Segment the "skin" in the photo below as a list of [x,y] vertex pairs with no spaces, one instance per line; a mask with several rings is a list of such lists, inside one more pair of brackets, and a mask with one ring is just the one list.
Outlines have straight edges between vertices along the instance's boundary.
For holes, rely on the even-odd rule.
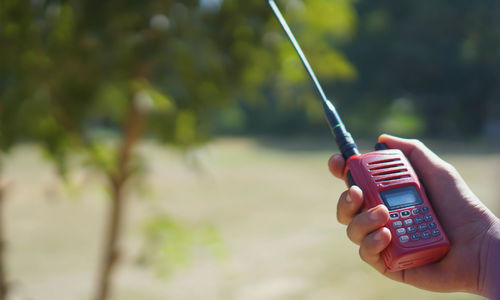
[[[440,158],[419,141],[399,138],[388,135],[381,135],[379,141],[387,144],[389,148],[401,149],[413,166],[420,179],[426,188],[427,194],[433,205],[434,210],[450,241],[451,247],[447,255],[439,262],[395,272],[388,272],[384,265],[380,254],[387,247],[391,240],[391,232],[383,226],[389,221],[389,212],[383,204],[363,212],[360,210],[363,200],[363,193],[359,187],[353,186],[341,194],[337,206],[337,220],[347,226],[347,235],[351,241],[360,246],[359,255],[364,261],[388,278],[427,290],[441,292],[455,292],[460,291],[472,293],[492,298],[499,296],[500,276],[500,221],[472,192],[454,167]],[[332,175],[342,179],[345,166],[345,162],[342,156],[333,154],[328,163]]]

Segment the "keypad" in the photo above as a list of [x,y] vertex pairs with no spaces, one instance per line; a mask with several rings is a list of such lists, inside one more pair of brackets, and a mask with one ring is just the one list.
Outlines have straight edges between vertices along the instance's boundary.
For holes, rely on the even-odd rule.
[[389,216],[392,221],[392,226],[394,229],[400,243],[415,242],[422,240],[426,240],[441,235],[441,233],[433,219],[433,215],[429,214],[430,209],[426,206],[424,206],[398,212],[390,212]]

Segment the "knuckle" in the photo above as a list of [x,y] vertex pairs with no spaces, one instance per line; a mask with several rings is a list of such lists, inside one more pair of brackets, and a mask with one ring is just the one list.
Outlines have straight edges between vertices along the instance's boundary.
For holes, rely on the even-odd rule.
[[421,141],[418,139],[410,139],[409,142],[413,149],[411,150],[425,154],[426,153],[430,151],[426,145]]
[[359,241],[358,234],[357,234],[354,226],[352,222],[347,226],[346,232],[348,237],[353,243],[357,244],[361,243]]
[[351,225],[352,223],[348,225],[346,229],[346,234],[348,238],[352,241],[353,241],[352,230],[352,225]]
[[449,163],[445,161],[443,161],[443,167],[445,172],[449,175],[453,177],[454,177],[458,175],[458,171],[457,170],[454,166]]
[[366,254],[366,250],[365,252],[366,247],[364,247],[363,245],[359,247],[358,254],[361,259],[362,260],[367,263],[368,263],[368,260]]
[[421,141],[418,139],[410,139],[409,142],[416,148],[422,149],[426,148],[425,144]]

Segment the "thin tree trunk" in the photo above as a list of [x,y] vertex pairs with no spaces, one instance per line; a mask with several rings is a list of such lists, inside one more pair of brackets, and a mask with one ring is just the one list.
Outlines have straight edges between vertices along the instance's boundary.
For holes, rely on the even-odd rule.
[[[7,298],[8,288],[5,271],[5,260],[4,262],[5,254],[4,228],[4,197],[3,199],[4,186],[0,180],[0,300],[6,300]],[[1,162],[0,160],[0,173],[1,171]]]
[[[96,289],[95,300],[104,300],[108,299],[111,293],[111,283],[114,269],[120,254],[118,243],[122,226],[123,212],[125,205],[123,191],[128,178],[132,171],[130,167],[130,159],[134,146],[141,134],[143,125],[144,112],[139,109],[135,101],[132,101],[130,111],[123,130],[121,143],[118,149],[116,170],[106,170],[107,179],[111,190],[111,200],[106,219],[105,236],[103,250],[99,270]],[[81,131],[66,114],[56,99],[59,98],[54,96],[53,100],[55,104],[53,107],[55,116],[62,125],[67,130],[74,133],[81,143],[84,148],[91,149],[92,145],[88,143]]]
[[110,282],[112,277],[112,273],[119,256],[118,238],[119,238],[122,225],[123,207],[123,199],[122,195],[123,188],[123,184],[119,185],[112,184],[112,203],[110,204],[107,218],[105,243],[103,251],[103,256],[98,281],[96,300],[103,300],[108,299],[110,292]]
[[132,151],[135,144],[140,135],[142,129],[143,117],[142,113],[133,105],[123,132],[122,142],[118,150],[117,171],[107,174],[112,193],[111,197],[111,201],[107,217],[106,234],[104,243],[103,254],[97,283],[96,300],[104,300],[108,299],[111,293],[111,283],[114,269],[119,258],[120,252],[118,242],[121,232],[124,207],[125,206],[123,193],[126,182],[131,172],[130,161]]

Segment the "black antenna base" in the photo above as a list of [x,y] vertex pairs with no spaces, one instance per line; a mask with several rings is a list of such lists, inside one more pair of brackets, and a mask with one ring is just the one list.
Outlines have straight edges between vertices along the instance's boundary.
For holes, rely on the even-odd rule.
[[341,153],[345,160],[354,155],[359,155],[360,153],[355,142],[354,141],[351,135],[345,128],[341,123],[332,129],[338,147]]

